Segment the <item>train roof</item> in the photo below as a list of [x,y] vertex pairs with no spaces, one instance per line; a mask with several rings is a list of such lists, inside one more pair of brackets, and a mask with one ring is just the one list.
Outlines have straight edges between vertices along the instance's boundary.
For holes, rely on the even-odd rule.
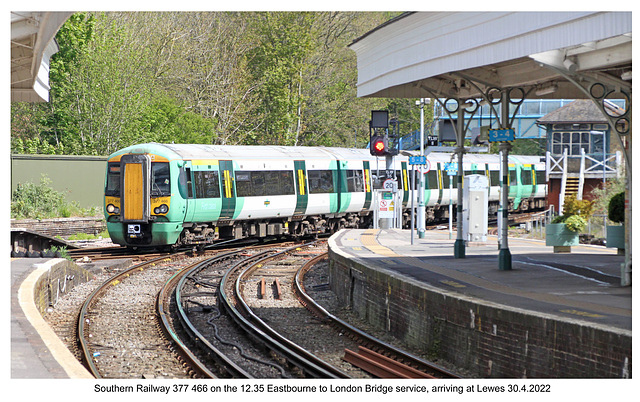
[[[122,149],[111,155],[111,157],[128,153],[153,153],[164,156],[170,159],[196,160],[201,159],[257,159],[261,160],[276,159],[324,159],[328,157],[339,160],[355,158],[365,160],[375,160],[375,157],[370,155],[369,150],[353,148],[325,147],[281,146],[254,145],[256,146],[239,145],[176,144],[146,143],[132,146]],[[464,155],[464,163],[500,163],[500,157],[496,154],[473,154],[469,153]],[[428,155],[428,159],[432,162],[457,162],[457,156],[450,153],[441,153],[433,152]],[[527,164],[540,163],[540,156],[510,155],[510,163],[517,162]],[[419,155],[418,151],[412,152],[402,151],[401,156]]]

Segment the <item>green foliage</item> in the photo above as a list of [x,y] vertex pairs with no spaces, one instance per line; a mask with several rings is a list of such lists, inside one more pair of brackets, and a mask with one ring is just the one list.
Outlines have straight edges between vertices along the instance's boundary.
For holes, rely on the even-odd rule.
[[568,229],[574,232],[581,232],[586,228],[587,224],[587,220],[583,217],[579,215],[571,215],[566,218],[564,222],[566,224],[567,228]]
[[64,195],[50,187],[51,181],[46,175],[42,175],[39,185],[31,182],[19,183],[15,191],[13,191],[11,201],[11,217],[15,219],[39,219],[59,217],[63,217],[80,216],[88,214],[94,214],[96,210],[85,210],[79,207],[77,203],[70,203],[66,201]]
[[594,202],[589,200],[578,200],[576,196],[570,196],[565,199],[563,206],[564,215],[569,216],[578,215],[588,220],[593,214],[594,210]]
[[570,196],[565,199],[563,206],[563,214],[553,219],[551,223],[565,223],[568,229],[575,232],[581,232],[586,228],[588,220],[593,214],[595,204],[593,201],[585,200],[578,200],[576,196]]
[[[39,104],[12,104],[11,148],[15,153],[107,155],[125,146],[148,141],[181,143],[315,145],[364,147],[368,141],[368,122],[371,110],[388,109],[400,121],[401,135],[419,128],[419,109],[411,99],[356,98],[357,69],[355,53],[347,47],[355,39],[396,15],[384,12],[124,12],[94,13],[73,13],[55,36],[61,50],[52,57],[50,73],[50,102]],[[428,112],[426,122],[433,120]]]
[[619,223],[623,223],[625,219],[625,191],[618,193],[612,197],[609,203],[608,213],[608,217],[612,222]]

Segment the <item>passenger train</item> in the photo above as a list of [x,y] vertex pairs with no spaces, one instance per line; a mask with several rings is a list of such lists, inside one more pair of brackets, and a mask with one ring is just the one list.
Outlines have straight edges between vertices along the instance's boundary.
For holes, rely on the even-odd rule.
[[[391,176],[396,179],[404,211],[404,225],[408,226],[411,205],[410,194],[417,196],[417,191],[411,192],[411,168],[408,157],[416,153],[404,152],[394,158],[392,169],[386,170],[385,159],[371,156],[368,150],[324,147],[248,146],[231,146],[147,143],[128,147],[109,155],[106,171],[104,209],[108,231],[114,243],[130,247],[175,247],[207,244],[219,239],[236,239],[248,237],[287,236],[298,237],[336,231],[342,228],[370,228],[373,221],[373,193]],[[509,156],[510,209],[525,210],[544,207],[546,196],[545,167],[538,156]],[[452,154],[432,153],[428,156],[431,168],[425,175],[426,221],[438,220],[447,216],[449,201],[457,202],[456,177],[447,175],[443,165],[452,161]],[[499,155],[464,155],[464,174],[482,174],[488,176],[490,213],[497,213],[499,201]]]

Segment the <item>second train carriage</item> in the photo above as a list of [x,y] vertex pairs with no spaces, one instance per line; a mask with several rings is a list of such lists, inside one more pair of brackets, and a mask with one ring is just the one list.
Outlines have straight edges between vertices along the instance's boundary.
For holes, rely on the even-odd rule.
[[[342,148],[263,146],[228,146],[149,143],[132,146],[116,152],[108,158],[105,188],[105,213],[108,229],[114,243],[132,247],[176,246],[207,243],[223,238],[261,237],[283,235],[302,236],[337,230],[343,227],[371,227],[373,193],[389,176],[396,178],[404,209],[411,207],[410,188],[418,188],[412,182],[408,154],[395,156],[393,169],[385,170],[385,160],[372,157],[367,150]],[[529,209],[543,207],[545,203],[544,163],[539,162],[539,157],[515,156],[509,161],[510,200],[512,209]],[[432,170],[425,174],[425,198],[428,220],[446,217],[450,198],[455,205],[457,198],[456,178],[447,175],[443,165],[452,160],[451,154],[432,153],[428,156]],[[491,212],[497,212],[500,179],[498,155],[464,155],[464,174],[484,174],[489,176],[489,197]]]

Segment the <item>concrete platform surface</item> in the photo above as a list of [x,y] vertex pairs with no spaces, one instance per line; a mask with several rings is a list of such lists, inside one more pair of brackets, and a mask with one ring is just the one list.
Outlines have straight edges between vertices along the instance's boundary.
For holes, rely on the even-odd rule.
[[621,286],[621,265],[624,261],[624,256],[618,256],[616,250],[599,246],[574,246],[571,253],[556,254],[541,241],[509,238],[508,243],[512,258],[512,270],[499,270],[497,237],[489,237],[487,244],[466,246],[466,258],[454,258],[454,239],[449,239],[448,231],[430,230],[422,240],[415,235],[413,245],[409,230],[342,230],[331,238],[332,246],[349,259],[357,259],[364,264],[388,270],[431,286],[481,300],[540,313],[553,315],[570,320],[583,320],[599,325],[630,331],[632,323],[631,306],[631,286]]

